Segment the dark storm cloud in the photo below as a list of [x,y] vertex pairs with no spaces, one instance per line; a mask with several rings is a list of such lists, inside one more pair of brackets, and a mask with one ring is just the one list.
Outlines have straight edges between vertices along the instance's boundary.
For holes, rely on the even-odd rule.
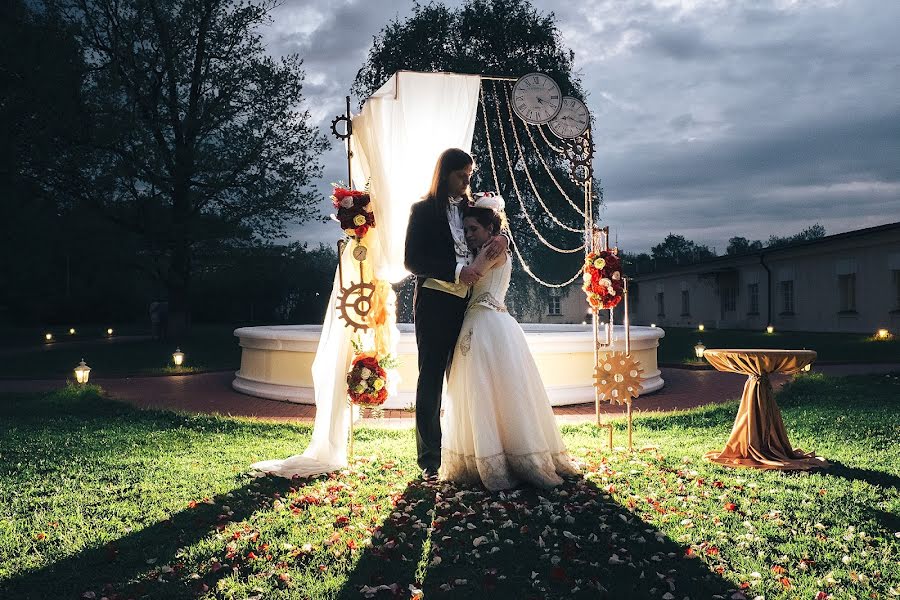
[[[900,17],[900,3],[872,1],[786,0],[759,2],[644,0],[585,0],[575,3],[532,0],[540,12],[554,11],[564,44],[572,48],[594,118],[597,147],[596,172],[602,179],[607,203],[601,215],[619,235],[620,246],[645,251],[672,231],[723,251],[728,238],[737,235],[758,239],[795,233],[818,221],[833,233],[900,220],[900,45],[893,30]],[[397,0],[373,2],[295,1],[280,6],[265,38],[273,55],[296,52],[304,57],[307,73],[306,104],[324,132],[335,115],[343,112],[345,97],[376,33],[392,19],[409,15],[413,2]],[[342,148],[338,144],[322,157],[326,172],[317,187],[327,196],[329,182],[347,178]],[[336,226],[309,224],[291,231],[297,239],[333,241],[338,235]]]

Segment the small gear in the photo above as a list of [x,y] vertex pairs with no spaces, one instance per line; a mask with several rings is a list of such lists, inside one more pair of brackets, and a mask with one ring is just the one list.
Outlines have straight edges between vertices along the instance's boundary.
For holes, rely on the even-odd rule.
[[615,352],[607,354],[599,360],[594,372],[595,386],[599,390],[600,399],[621,404],[631,403],[632,398],[636,398],[640,395],[642,387],[641,378],[643,371],[638,361],[622,352]]
[[[347,115],[340,115],[331,120],[331,129],[333,133],[338,139],[345,140],[350,138],[352,134],[352,121]],[[345,121],[345,129],[344,133],[340,133],[337,128],[337,126],[340,121]]]
[[369,326],[365,321],[366,316],[372,308],[372,301],[375,290],[375,285],[371,283],[354,283],[347,287],[342,289],[341,294],[337,302],[337,309],[342,319],[355,330],[362,331],[368,330]]

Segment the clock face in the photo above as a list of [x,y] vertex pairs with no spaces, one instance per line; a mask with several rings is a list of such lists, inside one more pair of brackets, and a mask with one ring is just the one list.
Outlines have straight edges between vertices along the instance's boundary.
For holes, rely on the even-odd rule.
[[566,96],[562,98],[562,102],[560,110],[556,117],[551,120],[548,126],[554,134],[561,138],[576,138],[583,134],[588,128],[590,124],[590,118],[588,110],[584,103],[576,98]]
[[512,102],[515,113],[526,122],[533,124],[542,124],[551,121],[560,110],[562,95],[559,87],[553,79],[543,73],[530,73],[517,80],[513,88]]

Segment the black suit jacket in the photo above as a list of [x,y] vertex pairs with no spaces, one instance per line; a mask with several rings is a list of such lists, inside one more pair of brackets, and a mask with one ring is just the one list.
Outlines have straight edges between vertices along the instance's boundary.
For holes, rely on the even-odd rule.
[[452,236],[450,230],[446,209],[433,197],[419,201],[412,205],[406,234],[404,262],[405,268],[416,276],[416,294],[428,277],[451,282],[455,281],[457,260]]

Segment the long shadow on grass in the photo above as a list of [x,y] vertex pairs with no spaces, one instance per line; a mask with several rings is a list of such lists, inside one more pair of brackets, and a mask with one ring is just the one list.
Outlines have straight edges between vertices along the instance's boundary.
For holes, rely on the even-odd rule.
[[[202,502],[173,515],[168,519],[99,547],[86,549],[73,556],[36,570],[20,575],[0,584],[0,598],[80,598],[85,591],[95,591],[96,597],[123,598],[147,597],[166,598],[190,598],[196,596],[204,584],[213,589],[217,580],[233,572],[230,566],[241,567],[241,557],[236,557],[234,564],[213,572],[206,573],[202,579],[182,583],[185,573],[181,572],[177,551],[215,533],[229,523],[245,520],[258,510],[266,509],[278,495],[284,496],[294,484],[290,481],[277,478],[262,478],[211,499],[209,503]],[[160,567],[174,565],[174,572],[163,572]],[[230,510],[225,514],[223,506]]]
[[[405,501],[383,524],[381,534],[360,559],[338,596],[345,599],[407,597],[410,584],[424,591],[427,598],[515,598],[519,600],[543,598],[659,598],[670,591],[675,597],[708,597],[733,592],[734,588],[699,558],[686,558],[685,549],[615,501],[595,484],[580,477],[568,480],[555,491],[540,491],[529,487],[496,495],[479,488],[443,483],[411,483],[401,498]],[[434,524],[431,533],[425,528],[433,518]]]

